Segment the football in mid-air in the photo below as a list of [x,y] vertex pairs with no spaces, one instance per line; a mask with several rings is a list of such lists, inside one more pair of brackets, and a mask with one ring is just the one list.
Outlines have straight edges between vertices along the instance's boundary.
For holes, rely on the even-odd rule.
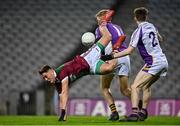
[[90,46],[94,44],[95,40],[95,35],[91,32],[86,32],[82,35],[81,40],[83,45],[86,46]]

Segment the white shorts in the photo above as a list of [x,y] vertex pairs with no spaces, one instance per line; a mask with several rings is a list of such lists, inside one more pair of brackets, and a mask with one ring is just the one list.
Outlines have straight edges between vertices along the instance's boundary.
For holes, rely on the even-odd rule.
[[130,72],[130,68],[131,70],[130,65],[130,60],[129,56],[125,56],[125,57],[118,58],[117,68],[116,66],[115,70],[115,74],[118,75],[123,75],[128,76]]
[[[118,62],[116,68],[115,67],[115,72],[113,74],[119,75],[123,75],[128,76],[130,72],[130,60],[129,56],[125,56],[125,57],[118,58]],[[105,54],[111,54],[112,52],[112,44],[110,43],[106,46],[105,50]]]
[[82,54],[80,55],[83,56],[85,60],[86,60],[90,67],[90,72],[91,74],[95,74],[96,72],[96,66],[97,64],[100,60],[101,54],[101,50],[99,46],[95,44],[95,45],[92,46],[89,50]]
[[142,67],[142,71],[144,71],[153,75],[166,76],[168,69],[168,64],[167,59],[165,59],[161,61],[156,61],[152,63],[154,64],[150,65],[145,64],[143,68]]

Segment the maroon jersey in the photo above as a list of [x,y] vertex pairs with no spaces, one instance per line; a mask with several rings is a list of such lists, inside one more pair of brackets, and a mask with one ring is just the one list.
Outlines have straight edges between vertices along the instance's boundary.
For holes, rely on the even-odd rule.
[[55,70],[57,74],[57,78],[58,78],[60,82],[65,78],[68,77],[69,79],[69,83],[70,83],[76,80],[81,77],[86,75],[89,74],[90,70],[89,64],[87,62],[84,58],[78,55],[77,55],[74,59],[62,65]]

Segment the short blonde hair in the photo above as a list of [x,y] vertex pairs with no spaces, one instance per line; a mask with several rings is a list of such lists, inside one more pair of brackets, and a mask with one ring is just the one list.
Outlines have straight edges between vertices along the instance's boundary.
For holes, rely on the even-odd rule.
[[104,16],[109,10],[110,9],[102,9],[104,10],[100,10],[95,16],[96,18]]

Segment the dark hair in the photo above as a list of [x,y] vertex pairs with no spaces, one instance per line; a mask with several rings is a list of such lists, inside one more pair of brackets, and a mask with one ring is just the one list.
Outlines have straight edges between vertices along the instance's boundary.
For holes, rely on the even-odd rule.
[[46,72],[49,72],[47,71],[51,69],[52,68],[48,65],[43,66],[39,71],[40,76],[41,75]]
[[147,11],[149,10],[144,7],[138,7],[140,8],[135,8],[134,11],[134,15],[138,21],[145,21],[147,18],[148,13],[150,13]]

